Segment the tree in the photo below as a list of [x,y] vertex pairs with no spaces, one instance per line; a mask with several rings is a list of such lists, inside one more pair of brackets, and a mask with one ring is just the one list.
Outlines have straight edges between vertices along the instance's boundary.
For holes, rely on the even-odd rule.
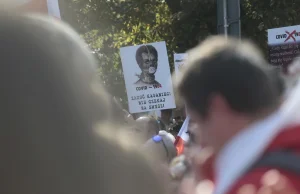
[[[119,53],[120,47],[164,40],[167,44],[171,70],[173,60],[172,56],[173,52],[181,53],[193,47],[206,37],[217,33],[216,0],[88,0],[61,0],[60,5],[62,13],[62,18],[72,25],[84,38],[99,60],[99,74],[104,82],[110,93],[117,97],[122,99],[124,104],[127,100],[125,90]],[[243,0],[241,3],[242,36],[254,40],[267,53],[267,36],[266,29],[283,26],[295,25],[300,23],[300,19],[299,8],[300,0],[291,0],[287,1],[277,0]]]
[[171,15],[166,4],[162,1],[148,0],[134,0],[128,1],[106,0],[92,0],[88,1],[82,0],[66,0],[60,2],[62,14],[62,18],[72,25],[83,37],[99,60],[99,74],[103,81],[109,92],[123,101],[124,105],[127,100],[119,53],[119,47],[133,45],[166,40],[169,49],[174,50],[174,40],[171,28]]
[[267,55],[267,29],[274,28],[295,25],[300,25],[300,15],[298,14],[300,10],[299,3],[300,5],[300,0],[291,0],[287,1],[273,0],[267,0],[263,1],[257,0],[244,0],[242,4],[242,9],[241,7],[242,15],[241,19],[242,23],[242,35],[247,38],[249,38],[256,42]]

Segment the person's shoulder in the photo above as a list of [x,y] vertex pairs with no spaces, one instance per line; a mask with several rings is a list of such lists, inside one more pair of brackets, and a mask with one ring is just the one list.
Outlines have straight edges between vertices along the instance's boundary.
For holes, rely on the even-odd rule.
[[255,189],[260,189],[262,186],[263,188],[263,178],[266,174],[272,170],[275,170],[279,172],[281,174],[280,175],[284,176],[291,186],[294,188],[300,193],[300,175],[299,175],[285,171],[279,169],[265,168],[259,168],[252,170],[243,175],[241,178],[239,178],[231,188],[229,192],[225,193],[228,194],[235,194],[239,193],[240,189],[244,186],[246,185],[250,185],[255,187]]

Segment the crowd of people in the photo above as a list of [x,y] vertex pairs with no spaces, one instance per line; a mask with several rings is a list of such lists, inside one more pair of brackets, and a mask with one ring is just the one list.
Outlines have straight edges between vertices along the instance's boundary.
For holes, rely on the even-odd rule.
[[257,47],[251,42],[218,36],[209,38],[189,51],[189,58],[176,85],[179,96],[185,104],[186,112],[190,119],[188,133],[190,137],[181,155],[175,147],[176,137],[182,122],[178,117],[175,122],[169,126],[163,119],[146,116],[135,118],[120,106],[116,100],[107,93],[96,74],[96,63],[78,34],[63,22],[43,16],[19,14],[3,11],[0,14],[1,82],[0,108],[2,129],[1,136],[1,193],[10,194],[142,194],[267,194],[284,193],[293,194],[300,193],[300,159],[298,155],[300,148],[300,129],[298,113],[300,101],[299,86],[293,76],[293,84],[286,81],[287,77],[269,65]]

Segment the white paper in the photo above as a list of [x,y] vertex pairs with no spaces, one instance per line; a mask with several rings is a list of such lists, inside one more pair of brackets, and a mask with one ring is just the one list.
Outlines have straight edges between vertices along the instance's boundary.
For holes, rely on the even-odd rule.
[[58,0],[47,0],[48,14],[55,17],[59,19],[61,19],[60,11],[59,6]]
[[268,43],[269,45],[288,44],[295,43],[300,41],[300,25],[295,25],[297,26],[290,26],[278,28],[270,29],[268,29]]
[[176,53],[178,54],[174,54],[174,65],[175,75],[178,76],[180,72],[180,70],[184,65],[185,61],[187,60],[188,54],[186,53]]
[[[149,43],[150,46],[143,45],[124,47],[120,49],[123,71],[126,87],[128,99],[129,108],[129,112],[132,113],[147,112],[151,111],[176,108],[174,97],[173,89],[169,64],[166,46],[165,42],[158,42],[154,43]],[[147,76],[142,76],[142,70],[138,64],[136,57],[136,53],[139,48],[144,49],[143,56],[139,55],[140,57],[141,63],[144,68],[143,73]],[[157,57],[153,53],[151,49],[152,45],[157,52]],[[154,66],[149,64],[153,64],[156,63],[157,65],[156,72]],[[152,77],[147,75],[152,75]]]

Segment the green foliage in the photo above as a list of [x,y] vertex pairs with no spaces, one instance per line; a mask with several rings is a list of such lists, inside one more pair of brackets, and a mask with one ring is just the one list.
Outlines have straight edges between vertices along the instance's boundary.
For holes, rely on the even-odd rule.
[[244,0],[242,4],[242,9],[241,7],[242,15],[242,35],[247,38],[249,38],[256,42],[267,55],[267,29],[287,26],[296,25],[300,25],[300,15],[298,14],[300,10],[300,0],[291,0],[287,1],[277,0],[263,0],[265,1],[257,0]]
[[[63,19],[72,25],[83,37],[93,51],[99,62],[99,74],[110,93],[119,98],[123,99],[124,104],[127,100],[119,52],[120,47],[159,41],[165,40],[167,44],[169,55],[169,59],[172,69],[173,57],[172,59],[173,52],[184,52],[198,44],[202,40],[208,36],[217,33],[217,12],[215,0],[60,0],[60,5]],[[241,0],[241,7],[242,36],[253,40],[260,45],[263,51],[267,52],[266,46],[267,36],[266,30],[270,28],[300,24],[300,16],[299,11],[300,0],[290,0],[286,1],[278,0]]]

